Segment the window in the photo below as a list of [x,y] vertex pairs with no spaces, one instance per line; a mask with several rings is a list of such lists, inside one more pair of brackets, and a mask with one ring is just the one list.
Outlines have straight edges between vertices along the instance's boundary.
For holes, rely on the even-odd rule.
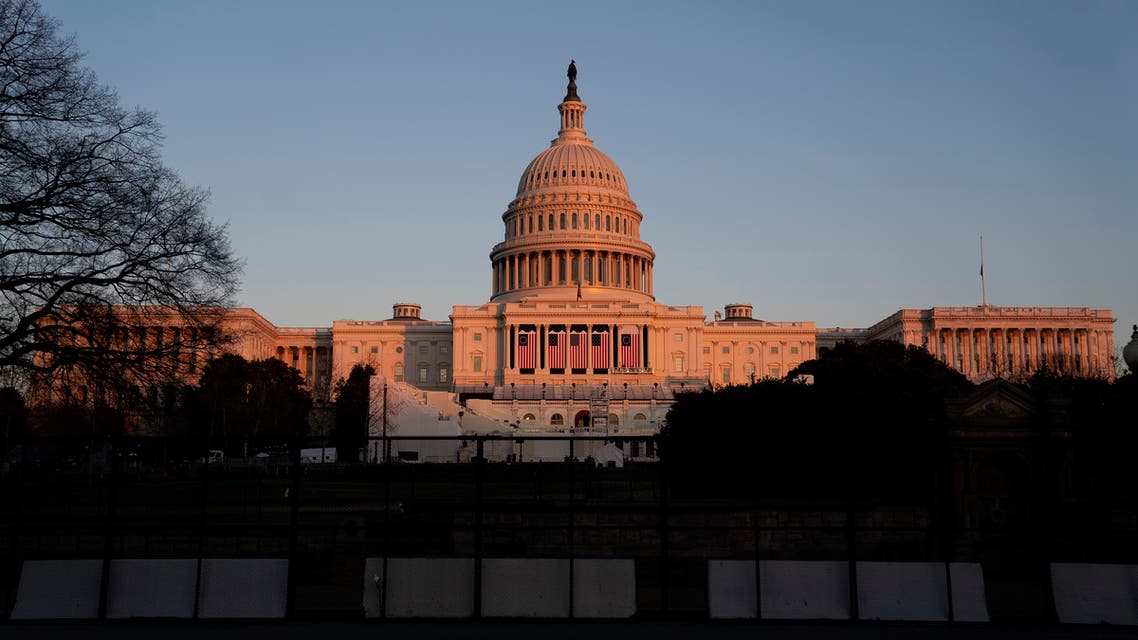
[[706,354],[710,354],[711,350],[712,349],[708,346],[704,346],[703,349],[703,353]]
[[588,215],[589,214],[584,214],[582,222],[584,230],[585,229],[589,229],[590,227],[590,219]]
[[681,333],[675,333],[674,336],[674,341],[677,342],[682,342],[683,340],[683,334]]
[[378,346],[373,346],[370,348],[370,352],[373,354],[378,354]]
[[358,354],[359,352],[359,347],[357,346],[352,346],[351,348],[351,352],[354,354]]
[[605,221],[605,230],[607,231],[611,231],[611,216],[606,216]]
[[748,347],[746,350],[747,355],[754,354],[755,350],[753,347]]
[[600,230],[600,222],[601,218],[600,214],[595,214],[595,229]]
[[572,213],[572,228],[577,230],[578,226],[578,217],[577,213]]
[[445,344],[441,344],[443,345],[439,345],[439,353],[441,354],[445,354],[449,353],[449,345]]
[[608,418],[609,426],[614,427],[619,426],[619,417],[615,414],[609,414]]
[[744,367],[744,372],[746,379],[753,382],[755,378],[756,370],[756,365],[752,362],[747,362]]
[[770,349],[770,353],[773,354],[778,354],[779,350],[778,346],[771,346]]
[[730,352],[730,347],[728,346],[722,346],[721,350],[723,354],[729,354]]
[[473,356],[473,372],[482,372],[482,356]]
[[646,414],[642,413],[636,413],[633,418],[634,421],[638,421],[642,422],[647,420]]
[[532,214],[528,216],[528,232],[532,234],[534,231],[534,221],[533,216]]
[[731,372],[730,368],[725,367],[721,369],[721,381],[725,384],[729,384],[731,381]]
[[419,345],[418,350],[419,354],[427,354],[428,352],[428,346],[424,344],[420,344],[422,345]]
[[544,230],[544,216],[539,215],[538,218],[538,231],[540,231]]
[[419,367],[419,384],[426,384],[429,379],[429,367],[425,364],[421,364]]
[[799,347],[795,346],[791,346],[793,347],[790,347],[790,354],[795,355],[799,354]]
[[404,367],[402,363],[396,363],[394,367],[394,374],[396,382],[400,382],[404,381]]
[[480,332],[475,332],[473,336],[473,340],[476,341],[481,341],[482,339],[482,333]]
[[562,415],[558,413],[554,413],[550,418],[550,424],[557,426],[564,424],[564,419]]
[[535,415],[531,413],[528,413],[523,416],[523,421],[528,423],[529,422],[534,422],[536,419]]
[[770,369],[770,376],[773,378],[779,378],[780,376],[780,369],[776,367]]
[[674,372],[680,372],[684,371],[684,359],[682,355],[674,356]]
[[397,346],[395,350],[397,354],[398,353],[402,353],[403,351],[403,347],[401,346]]
[[564,230],[565,228],[566,230],[566,218],[565,213],[562,212],[560,215],[560,229]]
[[438,380],[440,384],[444,384],[448,382],[449,376],[449,372],[447,366],[443,365],[440,365],[439,370]]

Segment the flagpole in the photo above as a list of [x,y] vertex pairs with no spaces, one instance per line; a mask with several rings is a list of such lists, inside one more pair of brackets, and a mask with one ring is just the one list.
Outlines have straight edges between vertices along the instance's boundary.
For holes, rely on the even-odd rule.
[[980,274],[982,289],[982,303],[983,307],[987,308],[986,287],[984,269],[984,262],[983,241],[982,234],[980,237]]

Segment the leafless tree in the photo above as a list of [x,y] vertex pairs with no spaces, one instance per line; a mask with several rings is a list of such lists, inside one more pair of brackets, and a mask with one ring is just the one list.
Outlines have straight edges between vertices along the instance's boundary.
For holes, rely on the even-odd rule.
[[83,67],[73,39],[58,35],[56,22],[44,15],[35,0],[0,0],[0,370],[22,371],[42,376],[77,370],[109,380],[151,381],[186,367],[190,351],[220,339],[217,323],[235,291],[241,263],[231,255],[225,228],[210,221],[205,211],[206,192],[186,185],[160,160],[161,130],[152,112],[120,107],[115,91],[99,83],[92,72]]

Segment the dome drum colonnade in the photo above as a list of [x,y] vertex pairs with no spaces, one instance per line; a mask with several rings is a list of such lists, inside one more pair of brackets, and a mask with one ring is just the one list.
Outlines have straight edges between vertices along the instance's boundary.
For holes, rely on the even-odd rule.
[[653,249],[638,238],[642,216],[629,195],[621,169],[587,137],[582,123],[586,107],[576,95],[575,78],[571,78],[569,90],[559,109],[562,123],[556,139],[527,166],[518,184],[517,194],[502,216],[505,227],[505,240],[492,249],[492,301],[515,301],[537,297],[571,297],[578,288],[589,287],[592,296],[653,300]]

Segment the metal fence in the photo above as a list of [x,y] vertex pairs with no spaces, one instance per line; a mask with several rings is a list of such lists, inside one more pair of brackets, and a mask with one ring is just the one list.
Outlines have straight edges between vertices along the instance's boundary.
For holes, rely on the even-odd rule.
[[[895,502],[851,494],[842,499],[789,500],[688,495],[669,478],[667,466],[641,456],[655,447],[655,437],[491,436],[372,438],[362,452],[336,452],[331,442],[314,439],[206,441],[162,438],[53,439],[17,443],[5,452],[0,488],[0,614],[12,611],[22,562],[42,558],[97,558],[103,562],[98,617],[107,616],[107,567],[118,558],[283,558],[288,560],[286,617],[358,616],[366,559],[408,558],[473,558],[474,617],[482,610],[481,565],[486,558],[632,559],[635,569],[637,615],[648,617],[706,617],[708,613],[708,560],[752,560],[756,575],[763,560],[824,560],[845,562],[848,577],[850,618],[858,619],[858,560],[944,562],[950,592],[949,562],[976,562],[983,565],[992,616],[1055,619],[1047,563],[1061,558],[1037,528],[995,523],[990,526],[962,527],[950,516],[958,497],[935,493]],[[427,464],[399,458],[407,441],[448,443],[456,462]],[[1131,522],[1103,530],[1124,546],[1138,539]],[[626,455],[607,464],[595,453],[604,445],[620,446]],[[559,460],[535,459],[535,448],[566,453]]]

